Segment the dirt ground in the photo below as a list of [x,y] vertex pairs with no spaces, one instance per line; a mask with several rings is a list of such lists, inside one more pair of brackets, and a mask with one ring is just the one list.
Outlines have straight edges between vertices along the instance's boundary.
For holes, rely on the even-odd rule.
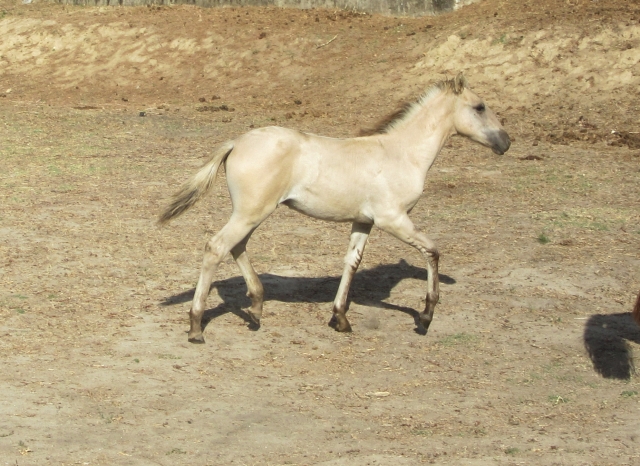
[[[439,17],[397,18],[336,11],[265,8],[86,8],[1,0],[0,18],[0,465],[82,464],[99,465],[472,465],[640,465],[640,385],[634,363],[640,353],[640,331],[629,316],[640,286],[640,5],[637,0],[488,0]],[[438,243],[441,254],[441,300],[428,336],[417,334],[414,318],[425,302],[426,272],[419,253],[374,229],[351,292],[351,334],[339,334],[327,326],[348,240],[349,225],[321,223],[281,207],[266,221],[249,242],[249,253],[265,284],[267,300],[261,328],[255,332],[247,326],[245,286],[231,258],[221,264],[209,302],[204,346],[187,343],[188,314],[205,241],[226,222],[231,209],[224,182],[191,211],[162,229],[154,221],[171,193],[204,162],[214,145],[256,127],[274,124],[331,136],[354,136],[433,83],[463,70],[473,89],[499,113],[514,141],[510,152],[501,157],[466,140],[452,138],[431,170],[412,219]]]

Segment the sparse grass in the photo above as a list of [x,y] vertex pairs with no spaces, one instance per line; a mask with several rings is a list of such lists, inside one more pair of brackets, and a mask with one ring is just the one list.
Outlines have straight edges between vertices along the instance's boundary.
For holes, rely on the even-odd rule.
[[550,242],[550,240],[548,236],[543,232],[544,233],[540,233],[540,234],[537,238],[538,242],[542,244],[546,244]]
[[122,419],[122,415],[116,415],[104,414],[103,412],[99,412],[100,418],[107,424],[111,424],[111,423],[120,421]]
[[57,166],[51,165],[48,168],[49,173],[53,175],[59,175],[63,172]]
[[[23,441],[19,441],[18,444],[19,451],[21,455],[26,455],[32,451]],[[16,464],[18,464],[17,462],[16,460]]]
[[560,381],[561,382],[567,382],[572,384],[587,385],[584,380],[584,378],[579,375],[575,374],[564,374],[556,376],[556,380]]
[[466,333],[459,333],[457,334],[449,335],[440,340],[439,343],[444,346],[449,346],[447,347],[454,346],[464,344],[469,344],[477,340],[478,336]]
[[555,394],[553,395],[549,395],[547,400],[555,405],[557,405],[563,403],[567,403],[569,400],[565,397],[560,396]]
[[625,390],[627,391],[623,391],[621,394],[622,397],[626,397],[628,398],[633,397],[638,395],[638,391],[634,390]]
[[534,373],[532,373],[526,378],[522,379],[521,383],[525,385],[529,385],[535,383],[543,378],[539,375]]
[[75,187],[71,185],[67,184],[63,184],[55,188],[51,191],[58,193],[67,193],[75,190]]
[[179,448],[174,448],[165,454],[168,454],[166,455],[179,454],[186,454],[187,452]]
[[563,212],[559,215],[552,213],[544,213],[533,217],[550,221],[547,228],[559,229],[572,228],[584,229],[597,232],[608,231],[634,222],[637,214],[633,211],[627,208],[609,208],[575,209]]
[[492,45],[498,44],[499,43],[505,45],[507,44],[509,40],[506,33],[502,33],[499,38],[497,38],[492,41]]
[[159,359],[163,359],[174,360],[181,359],[181,357],[170,354],[159,354],[158,357]]
[[518,448],[514,447],[507,447],[506,449],[505,447],[504,453],[508,455],[515,455],[521,451]]

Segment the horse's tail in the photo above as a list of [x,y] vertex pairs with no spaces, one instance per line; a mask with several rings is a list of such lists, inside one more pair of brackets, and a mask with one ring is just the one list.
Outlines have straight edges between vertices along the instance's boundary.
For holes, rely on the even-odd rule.
[[163,211],[159,217],[158,223],[163,224],[180,215],[191,207],[202,197],[208,192],[213,185],[220,166],[227,158],[233,149],[234,145],[233,141],[228,141],[217,148],[211,158],[193,177],[188,180],[176,194],[174,194],[170,203]]
[[636,322],[640,325],[640,294],[639,292],[638,296],[634,309],[632,312],[632,315]]

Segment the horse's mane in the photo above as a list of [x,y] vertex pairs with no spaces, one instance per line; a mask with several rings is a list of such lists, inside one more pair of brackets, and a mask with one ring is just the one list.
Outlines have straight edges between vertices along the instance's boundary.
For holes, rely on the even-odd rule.
[[399,108],[379,121],[372,129],[362,129],[359,136],[368,136],[387,133],[404,121],[408,119],[428,102],[432,98],[442,92],[451,92],[456,95],[460,94],[468,85],[466,80],[460,72],[455,78],[447,80],[443,80],[436,83],[428,89],[415,101],[402,103]]

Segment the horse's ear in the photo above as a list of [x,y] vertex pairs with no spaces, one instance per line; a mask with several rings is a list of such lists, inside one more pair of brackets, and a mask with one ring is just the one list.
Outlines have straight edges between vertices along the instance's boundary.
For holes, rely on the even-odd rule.
[[454,93],[456,94],[460,94],[467,86],[467,81],[462,72],[461,72],[459,73],[458,73],[454,80]]

